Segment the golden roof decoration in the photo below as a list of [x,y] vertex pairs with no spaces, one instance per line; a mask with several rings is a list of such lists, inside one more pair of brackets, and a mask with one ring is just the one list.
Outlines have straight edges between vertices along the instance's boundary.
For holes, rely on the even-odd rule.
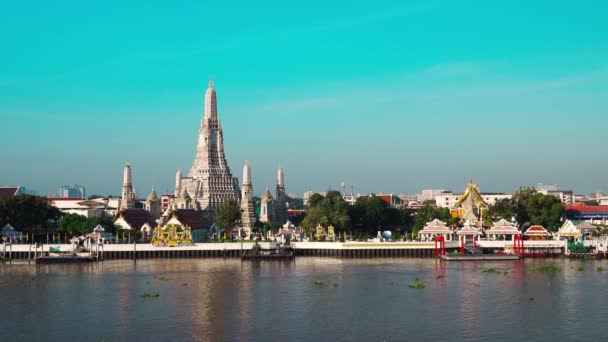
[[476,207],[487,207],[487,205],[478,191],[475,183],[471,180],[468,185],[463,194],[459,199],[454,207],[458,208],[462,207],[465,201],[471,200],[468,198],[472,197],[473,202]]

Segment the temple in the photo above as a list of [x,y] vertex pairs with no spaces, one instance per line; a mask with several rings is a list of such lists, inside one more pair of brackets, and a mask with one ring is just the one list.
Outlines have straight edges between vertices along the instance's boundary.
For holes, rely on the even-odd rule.
[[260,222],[266,223],[273,222],[279,225],[284,225],[287,221],[288,214],[287,205],[287,196],[285,190],[284,175],[283,170],[280,166],[277,171],[277,179],[276,194],[275,198],[271,195],[268,185],[265,192],[261,199],[260,218]]
[[189,208],[202,211],[204,216],[212,218],[216,210],[223,201],[230,199],[239,200],[239,194],[238,179],[232,176],[225,157],[221,124],[217,112],[217,103],[216,92],[213,86],[213,81],[209,81],[209,86],[205,95],[204,114],[199,132],[196,156],[187,177],[182,176],[180,169],[176,175],[176,184],[175,195],[180,204]]
[[463,194],[459,199],[451,212],[452,217],[471,222],[472,224],[477,226],[481,223],[482,219],[483,210],[487,208],[487,205],[479,192],[476,185],[471,180],[468,185]]

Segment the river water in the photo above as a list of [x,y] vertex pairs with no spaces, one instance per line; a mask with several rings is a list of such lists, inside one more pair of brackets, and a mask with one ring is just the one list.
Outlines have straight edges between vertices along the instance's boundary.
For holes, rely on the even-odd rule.
[[[244,262],[234,259],[176,259],[131,261],[121,260],[75,265],[30,265],[17,263],[0,265],[0,303],[3,313],[0,323],[1,340],[54,341],[288,341],[401,341],[424,340],[447,341],[517,341],[528,340],[591,341],[608,340],[608,330],[605,323],[608,318],[608,261],[528,260],[522,262],[439,262],[429,259],[344,259],[301,257],[294,262]],[[533,267],[551,262],[560,267],[561,271],[537,272]],[[409,288],[417,278],[426,286],[421,289]],[[493,267],[495,272],[482,272]]]

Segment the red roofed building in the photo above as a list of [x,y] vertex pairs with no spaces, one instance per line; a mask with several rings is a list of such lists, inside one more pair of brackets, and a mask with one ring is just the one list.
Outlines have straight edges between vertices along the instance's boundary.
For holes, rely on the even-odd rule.
[[209,229],[211,225],[208,219],[204,216],[202,211],[191,209],[181,209],[177,210],[172,210],[162,223],[160,225],[164,230],[170,225],[178,225],[184,228],[187,227],[191,228],[193,241],[198,242],[203,241],[209,233]]
[[0,187],[0,199],[8,199],[16,196],[20,194],[21,193],[20,188],[20,186],[3,186],[5,187]]
[[605,224],[608,222],[608,205],[599,205],[595,206],[584,204],[586,203],[578,202],[577,203],[565,205],[565,215],[567,219],[573,220],[584,221],[588,221],[592,223],[596,223]]

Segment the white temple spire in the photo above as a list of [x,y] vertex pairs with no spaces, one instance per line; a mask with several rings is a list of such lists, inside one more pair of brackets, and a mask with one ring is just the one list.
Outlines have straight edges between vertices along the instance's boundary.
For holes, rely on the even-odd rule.
[[207,118],[216,118],[217,116],[217,105],[216,92],[213,87],[213,81],[210,79],[208,88],[205,95],[205,108],[204,117]]
[[248,160],[246,160],[243,170],[243,185],[251,185],[251,170],[250,165]]
[[123,176],[122,195],[121,199],[120,208],[122,210],[126,209],[133,208],[135,204],[135,195],[132,184],[131,167],[129,162],[127,161],[124,169]]
[[284,179],[283,170],[280,164],[277,173],[277,185],[284,188]]
[[175,197],[178,197],[180,193],[181,184],[182,174],[181,168],[178,168],[175,178],[175,191],[174,193]]
[[125,167],[124,166],[123,179],[123,186],[132,186],[131,169],[130,164],[127,160]]
[[251,169],[248,159],[243,168],[243,184],[241,198],[241,218],[242,228],[245,236],[249,237],[256,221],[255,216],[255,209],[253,199],[253,193],[251,181]]

